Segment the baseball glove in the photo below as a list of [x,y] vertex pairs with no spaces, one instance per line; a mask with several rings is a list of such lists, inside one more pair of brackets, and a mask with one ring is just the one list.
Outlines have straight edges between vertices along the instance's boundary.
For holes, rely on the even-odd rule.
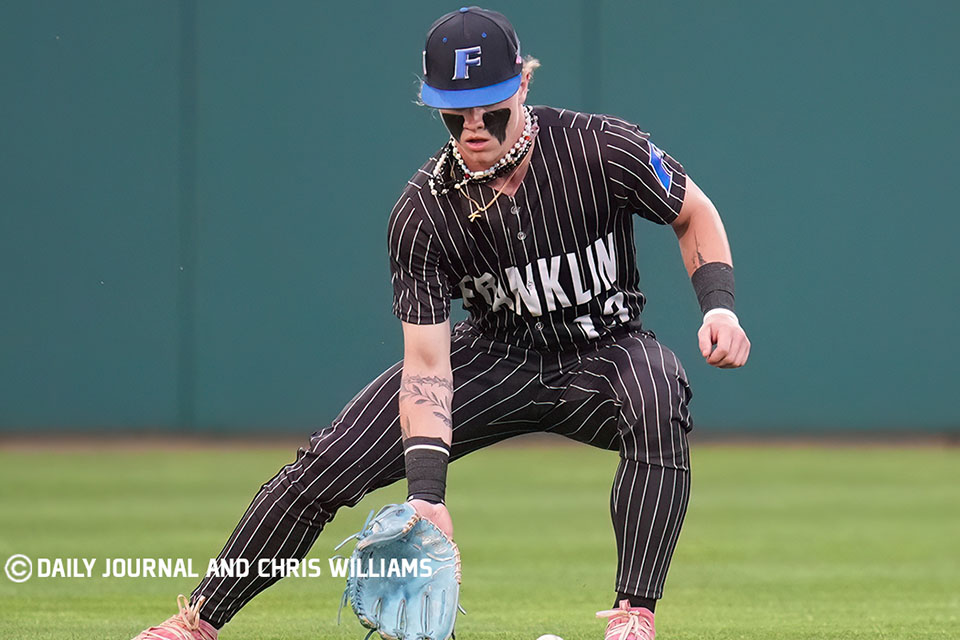
[[369,637],[375,631],[386,640],[447,640],[452,637],[459,604],[459,589],[461,577],[460,555],[456,544],[431,522],[420,517],[410,504],[386,505],[374,516],[372,511],[362,530],[339,545],[355,537],[357,544],[351,556],[346,588],[341,603],[341,610],[348,599],[361,624],[371,630]]

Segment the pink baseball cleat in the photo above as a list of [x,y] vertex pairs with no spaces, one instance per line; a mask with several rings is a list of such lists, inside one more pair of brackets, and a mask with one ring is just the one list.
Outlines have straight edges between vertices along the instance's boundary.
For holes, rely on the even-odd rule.
[[598,618],[608,618],[609,620],[605,633],[605,640],[654,640],[655,636],[654,619],[654,614],[646,608],[638,607],[631,608],[628,600],[621,600],[617,609],[602,611],[596,613]]
[[207,622],[200,619],[199,613],[205,599],[202,595],[195,605],[191,606],[187,598],[181,594],[177,598],[177,602],[180,612],[156,627],[152,627],[142,632],[131,640],[217,640],[218,630]]

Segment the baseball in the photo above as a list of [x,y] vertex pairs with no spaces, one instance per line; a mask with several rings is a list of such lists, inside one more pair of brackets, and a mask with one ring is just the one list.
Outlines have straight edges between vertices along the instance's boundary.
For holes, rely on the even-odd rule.
[[535,640],[563,640],[560,636],[553,634],[545,634],[540,636]]

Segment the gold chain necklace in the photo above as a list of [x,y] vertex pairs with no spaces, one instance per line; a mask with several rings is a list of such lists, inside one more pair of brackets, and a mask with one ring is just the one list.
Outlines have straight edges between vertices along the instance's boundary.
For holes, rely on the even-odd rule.
[[[472,222],[481,217],[481,214],[485,213],[496,201],[508,187],[518,171],[522,170],[524,166],[524,161],[522,161],[511,173],[504,177],[505,181],[503,185],[497,190],[493,198],[489,203],[481,204],[468,195],[465,184],[462,188],[458,188],[459,192],[477,208],[472,210],[467,219]],[[532,154],[533,144],[532,140],[528,152]],[[530,164],[529,155],[525,160]]]
[[472,222],[476,220],[492,206],[504,191],[510,183],[510,177],[504,183],[497,191],[492,200],[488,203],[482,205],[467,194],[466,189],[461,189],[460,193],[476,207],[468,216],[468,220]]

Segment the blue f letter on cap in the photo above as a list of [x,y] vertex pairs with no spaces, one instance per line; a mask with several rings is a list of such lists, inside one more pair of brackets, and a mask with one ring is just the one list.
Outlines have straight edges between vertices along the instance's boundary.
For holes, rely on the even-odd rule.
[[481,46],[475,46],[470,48],[458,49],[455,50],[455,60],[453,80],[469,79],[469,67],[481,65]]

